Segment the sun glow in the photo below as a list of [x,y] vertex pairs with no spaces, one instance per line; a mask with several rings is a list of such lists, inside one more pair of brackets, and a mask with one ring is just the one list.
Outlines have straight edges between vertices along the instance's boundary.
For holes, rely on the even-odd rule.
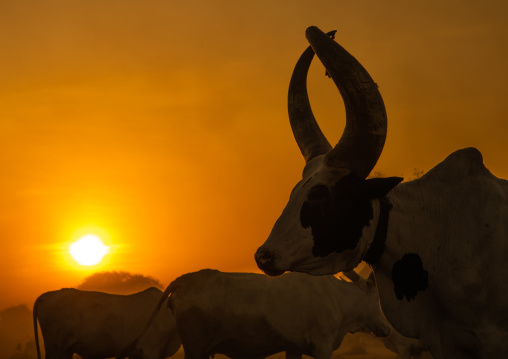
[[105,245],[97,235],[92,234],[88,234],[83,236],[69,246],[69,253],[78,264],[85,266],[92,266],[98,264],[107,253],[109,253],[109,247]]

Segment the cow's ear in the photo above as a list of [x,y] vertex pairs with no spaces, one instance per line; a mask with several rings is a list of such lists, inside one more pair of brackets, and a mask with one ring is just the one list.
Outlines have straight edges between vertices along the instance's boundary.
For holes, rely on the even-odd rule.
[[404,179],[400,177],[389,177],[387,178],[373,178],[363,181],[362,186],[362,191],[365,196],[369,198],[379,198],[384,196],[392,189]]

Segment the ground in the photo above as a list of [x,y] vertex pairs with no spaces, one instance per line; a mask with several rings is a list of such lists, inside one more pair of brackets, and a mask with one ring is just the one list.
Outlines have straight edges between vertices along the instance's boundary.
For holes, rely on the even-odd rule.
[[[372,336],[361,333],[355,334],[348,334],[345,338],[340,348],[333,353],[332,359],[397,359],[399,356],[386,348],[379,340]],[[182,348],[171,358],[176,359],[183,359],[184,357],[183,349]],[[284,359],[284,353],[279,353],[267,358],[269,359]],[[427,353],[423,353],[422,359],[432,359],[431,355]],[[215,355],[215,359],[228,359],[226,356],[220,355]],[[304,359],[310,359],[310,357],[304,356]]]

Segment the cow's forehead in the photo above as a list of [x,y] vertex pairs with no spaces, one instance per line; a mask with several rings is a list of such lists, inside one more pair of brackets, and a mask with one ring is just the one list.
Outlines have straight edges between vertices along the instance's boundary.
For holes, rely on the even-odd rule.
[[302,180],[298,182],[293,191],[302,191],[307,192],[311,188],[317,185],[324,185],[329,186],[333,185],[346,175],[350,174],[350,171],[342,168],[334,168],[326,165],[323,161],[323,156],[318,156],[307,163],[303,171]]
[[302,178],[303,179],[310,177],[316,174],[320,169],[323,165],[323,163],[324,155],[320,155],[308,161],[303,169]]

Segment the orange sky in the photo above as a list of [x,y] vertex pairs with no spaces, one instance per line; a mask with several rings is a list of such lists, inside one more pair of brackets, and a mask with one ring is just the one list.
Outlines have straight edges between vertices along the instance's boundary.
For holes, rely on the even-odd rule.
[[[183,1],[161,0],[1,0],[0,5],[0,209],[0,308],[25,302],[30,305],[39,293],[77,284],[94,270],[121,270],[153,276],[166,285],[177,275],[203,268],[237,271],[257,270],[253,258],[254,250],[264,241],[303,169],[303,160],[291,134],[286,111],[287,88],[294,64],[307,45],[304,34],[306,27],[314,24],[325,30],[338,29],[337,40],[365,66],[379,86],[387,108],[389,123],[387,145],[375,170],[386,175],[411,176],[415,168],[427,171],[455,149],[474,145],[482,151],[487,167],[497,176],[508,178],[505,154],[508,149],[507,85],[508,81],[508,4],[505,0],[353,1],[331,0]],[[336,142],[344,125],[343,106],[337,91],[317,61],[310,72],[309,91],[315,115],[331,142]],[[64,250],[72,239],[88,230],[102,235],[113,250],[102,266],[83,271],[69,262]]]

